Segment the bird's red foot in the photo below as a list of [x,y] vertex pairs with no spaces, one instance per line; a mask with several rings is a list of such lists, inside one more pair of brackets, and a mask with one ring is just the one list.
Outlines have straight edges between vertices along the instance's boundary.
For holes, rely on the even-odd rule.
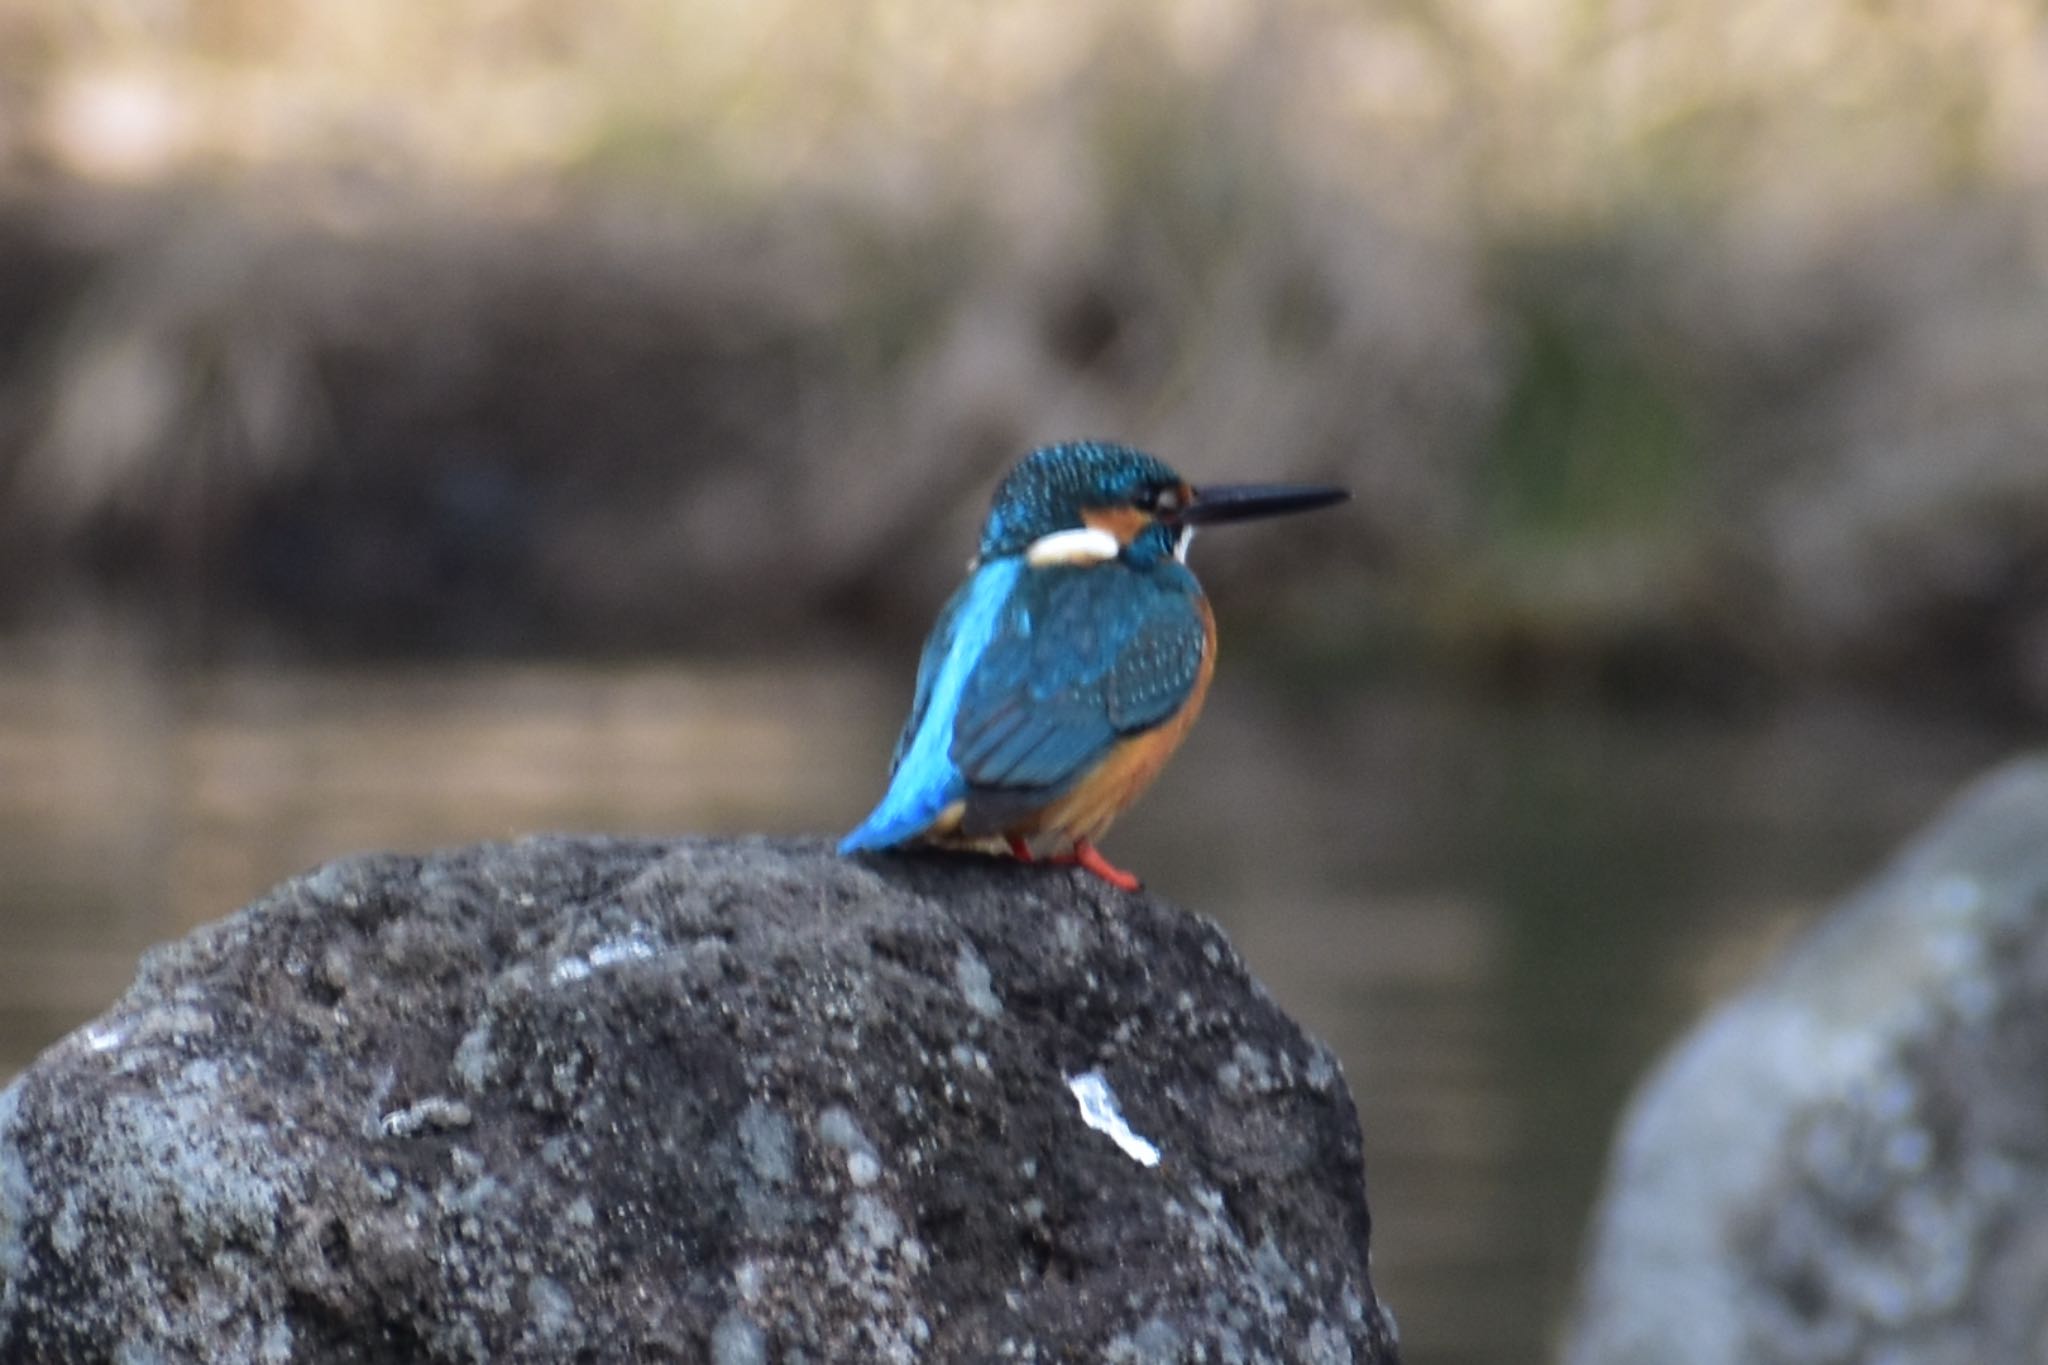
[[1020,836],[1010,835],[1006,839],[1011,855],[1019,861],[1028,863],[1036,861],[1035,857],[1027,840]]
[[1090,841],[1084,838],[1075,840],[1072,853],[1059,861],[1071,861],[1117,889],[1127,892],[1137,891],[1143,885],[1138,877],[1109,863]]

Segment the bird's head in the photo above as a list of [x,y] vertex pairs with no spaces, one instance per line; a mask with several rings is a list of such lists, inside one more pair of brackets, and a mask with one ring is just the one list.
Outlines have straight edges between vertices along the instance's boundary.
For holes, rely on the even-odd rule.
[[1307,485],[1212,485],[1197,489],[1163,461],[1128,446],[1096,442],[1071,442],[1039,448],[1019,463],[997,487],[978,550],[981,558],[1023,554],[1033,566],[1104,563],[1119,558],[1142,567],[1170,558],[1183,558],[1196,525],[1310,510],[1350,496],[1341,488]]

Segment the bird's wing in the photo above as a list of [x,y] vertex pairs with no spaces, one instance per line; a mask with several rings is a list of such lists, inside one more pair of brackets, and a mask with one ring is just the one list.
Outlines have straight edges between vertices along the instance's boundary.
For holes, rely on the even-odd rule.
[[977,579],[972,575],[948,598],[927,639],[919,664],[911,708],[891,756],[890,772],[893,777],[901,766],[928,712],[935,684],[945,662],[955,647],[958,621],[962,607],[972,594]]
[[954,719],[950,758],[969,784],[978,787],[1055,791],[1084,775],[1120,738],[1151,728],[1174,716],[1196,685],[1206,644],[1206,628],[1194,579],[1180,567],[1144,572],[1114,564],[1046,568],[1025,572],[968,677]]

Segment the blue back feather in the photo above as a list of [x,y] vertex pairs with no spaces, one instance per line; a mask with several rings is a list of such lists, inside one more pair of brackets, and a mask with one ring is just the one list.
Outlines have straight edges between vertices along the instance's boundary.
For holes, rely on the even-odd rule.
[[949,754],[961,695],[975,664],[993,633],[1025,564],[1015,557],[983,563],[957,591],[942,613],[921,661],[913,708],[897,745],[890,785],[873,813],[839,843],[839,853],[892,847],[921,835],[951,803],[966,796],[966,783]]
[[969,678],[956,717],[951,757],[971,787],[1038,791],[1048,800],[1083,777],[1121,738],[1151,728],[1175,715],[1197,681],[1207,638],[1198,585],[1185,567],[1173,561],[1144,572],[1114,561],[1106,565],[1045,568],[1025,574]]

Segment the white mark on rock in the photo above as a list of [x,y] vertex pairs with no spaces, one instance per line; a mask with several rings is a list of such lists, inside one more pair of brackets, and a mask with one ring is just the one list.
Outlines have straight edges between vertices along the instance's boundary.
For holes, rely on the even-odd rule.
[[64,1258],[72,1258],[85,1243],[88,1235],[74,1192],[67,1190],[61,1199],[57,1214],[50,1226],[51,1243]]
[[1069,957],[1078,956],[1085,946],[1085,935],[1083,927],[1079,920],[1071,915],[1062,915],[1055,921],[1055,936],[1062,953]]
[[378,1125],[383,1135],[390,1138],[412,1138],[423,1133],[465,1128],[472,1122],[472,1112],[464,1102],[443,1097],[429,1097],[406,1108],[383,1114]]
[[607,940],[589,951],[588,958],[591,968],[602,969],[624,962],[643,961],[650,960],[656,956],[656,948],[636,932],[629,936]]
[[555,1341],[574,1338],[579,1332],[578,1314],[574,1299],[560,1283],[545,1275],[536,1274],[529,1279],[527,1287],[529,1318],[535,1330],[542,1338]]
[[715,1326],[712,1337],[712,1359],[715,1365],[767,1365],[769,1355],[765,1335],[757,1325],[736,1310],[729,1310]]
[[742,1148],[754,1172],[762,1181],[774,1185],[787,1184],[795,1175],[794,1131],[788,1119],[762,1101],[754,1100],[743,1110],[738,1123],[738,1134]]
[[1157,1166],[1161,1155],[1158,1147],[1132,1130],[1122,1116],[1114,1092],[1101,1072],[1091,1071],[1067,1078],[1067,1082],[1078,1103],[1083,1120],[1089,1127],[1110,1137],[1127,1156],[1145,1167]]
[[557,961],[550,974],[551,983],[559,986],[587,980],[595,971],[608,969],[624,963],[647,961],[657,957],[658,949],[637,929],[631,933],[600,942],[585,955],[568,955]]
[[87,1027],[84,1034],[85,1041],[90,1050],[96,1053],[102,1053],[118,1047],[125,1039],[123,1031],[117,1028],[94,1024]]
[[873,1195],[863,1193],[855,1196],[851,1202],[849,1219],[842,1230],[842,1242],[858,1251],[892,1251],[896,1246],[902,1231],[900,1221],[888,1205]]
[[266,1365],[287,1365],[293,1358],[293,1331],[289,1322],[280,1320],[272,1323],[264,1329],[258,1348],[259,1354],[258,1359]]
[[473,1026],[459,1042],[453,1057],[453,1069],[465,1088],[473,1094],[482,1094],[491,1082],[496,1062],[491,1045],[492,1036],[490,1022],[484,1021]]
[[961,944],[954,964],[956,982],[970,1007],[985,1017],[996,1017],[1002,1013],[1002,1004],[993,989],[991,972],[983,959],[968,944]]
[[850,1150],[868,1147],[869,1143],[853,1115],[843,1107],[834,1105],[820,1115],[817,1126],[820,1138],[845,1150]]
[[849,1178],[856,1187],[867,1187],[880,1177],[882,1168],[879,1156],[852,1114],[842,1107],[832,1106],[821,1115],[818,1122],[818,1132],[821,1139],[845,1152]]

